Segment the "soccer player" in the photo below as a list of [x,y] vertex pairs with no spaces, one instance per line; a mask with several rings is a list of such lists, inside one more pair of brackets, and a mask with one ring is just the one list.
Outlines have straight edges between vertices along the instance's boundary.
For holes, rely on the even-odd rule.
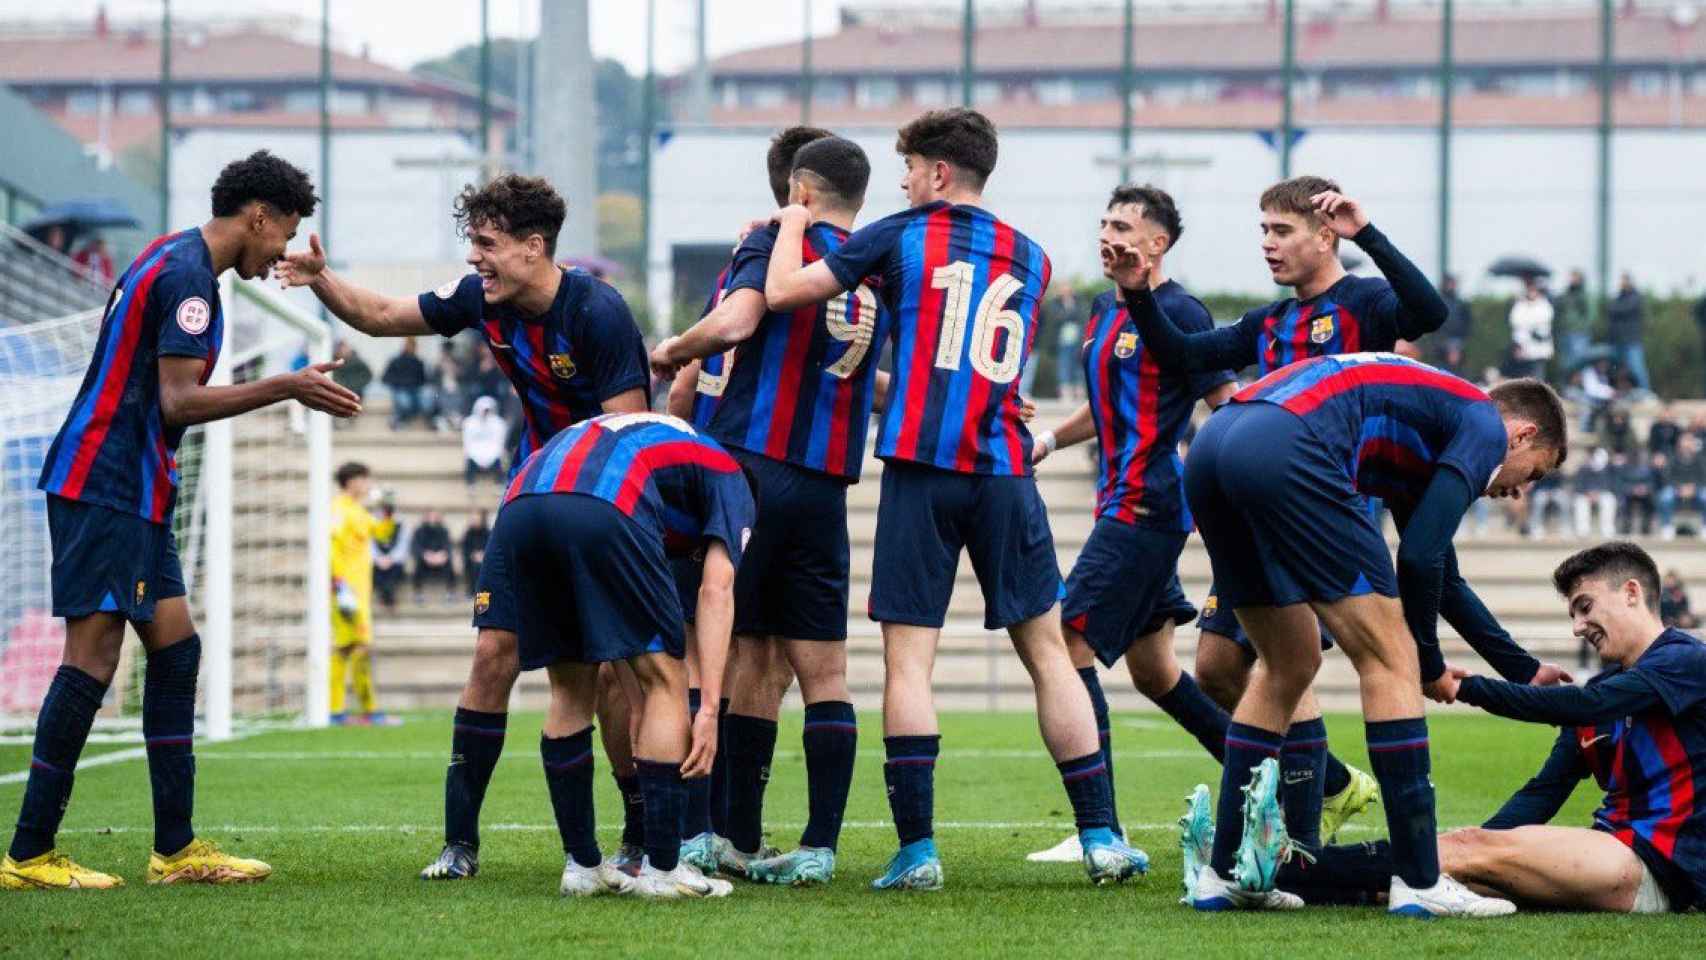
[[[1421,680],[1429,677],[1431,696],[1448,696],[1449,678],[1436,641],[1439,600],[1453,534],[1467,509],[1478,496],[1510,496],[1559,465],[1567,448],[1563,404],[1549,387],[1535,380],[1509,380],[1489,392],[1436,369],[1388,353],[1313,358],[1285,367],[1241,391],[1199,431],[1186,460],[1186,493],[1214,565],[1222,602],[1232,605],[1258,651],[1258,666],[1227,731],[1219,805],[1208,864],[1186,878],[1189,899],[1200,910],[1297,907],[1301,901],[1272,887],[1273,871],[1289,843],[1278,807],[1279,756],[1290,722],[1320,665],[1318,616],[1359,673],[1370,756],[1380,785],[1395,857],[1389,905],[1393,911],[1472,916],[1491,907],[1439,871]],[[1396,576],[1384,537],[1364,508],[1364,496],[1380,496],[1392,505],[1400,531]],[[1248,830],[1261,832],[1254,856],[1236,860],[1240,813]],[[1185,819],[1185,849],[1201,851],[1207,825]]]
[[377,711],[371,671],[373,572],[372,543],[375,520],[364,505],[371,485],[371,472],[365,464],[350,461],[339,468],[336,477],[340,493],[333,499],[331,557],[333,593],[333,647],[330,665],[330,710],[332,723],[341,725],[350,721],[345,711],[346,675],[353,684],[362,712],[359,723],[386,725],[391,720]]
[[[1438,328],[1447,316],[1446,304],[1426,278],[1372,223],[1359,202],[1342,194],[1334,180],[1304,175],[1269,186],[1260,199],[1262,251],[1275,283],[1293,288],[1293,296],[1246,312],[1236,324],[1207,331],[1183,331],[1169,318],[1168,305],[1149,295],[1128,306],[1140,336],[1162,368],[1195,372],[1254,367],[1263,376],[1307,357],[1394,349],[1400,340],[1414,340]],[[1341,825],[1380,797],[1376,782],[1365,773],[1347,766],[1327,750],[1326,733],[1314,693],[1302,699],[1290,750],[1285,751],[1288,825],[1297,839],[1313,842],[1316,832],[1330,839]],[[1538,661],[1517,646],[1465,584],[1449,554],[1440,608],[1447,621],[1507,679],[1544,684],[1569,679],[1561,668]],[[1204,611],[1196,660],[1197,680],[1224,708],[1230,709],[1249,682],[1256,653],[1213,586]],[[1338,256],[1339,242],[1349,238],[1367,253],[1384,278],[1362,278],[1347,274]]]
[[[1173,652],[1173,626],[1194,620],[1195,610],[1182,594],[1176,574],[1177,561],[1193,523],[1184,501],[1178,443],[1198,399],[1212,408],[1224,403],[1236,389],[1235,371],[1225,370],[1187,374],[1156,365],[1114,289],[1097,296],[1091,305],[1081,357],[1089,399],[1055,428],[1036,437],[1033,464],[1059,449],[1093,439],[1098,442],[1096,522],[1067,581],[1062,613],[1066,644],[1094,707],[1103,761],[1108,767],[1115,832],[1119,834],[1108,708],[1095,665],[1097,659],[1110,666],[1124,659],[1135,686],[1216,754],[1224,742],[1227,716],[1179,666]],[[1183,223],[1173,197],[1155,186],[1116,187],[1100,220],[1099,240],[1104,246],[1117,241],[1143,250],[1151,265],[1147,280],[1154,298],[1167,304],[1167,314],[1187,330],[1210,330],[1214,324],[1207,309],[1164,272],[1163,259],[1182,235]],[[1077,860],[1083,855],[1075,834],[1051,849],[1030,855],[1032,860]]]
[[[789,312],[767,312],[763,290],[778,228],[773,225],[750,234],[737,251],[718,307],[682,335],[664,340],[652,352],[653,369],[668,375],[690,360],[723,355],[732,349],[707,428],[755,478],[759,515],[736,585],[736,633],[747,644],[779,643],[798,679],[805,708],[803,743],[808,780],[809,817],[796,851],[754,860],[761,838],[760,805],[743,801],[739,780],[758,752],[739,740],[752,721],[739,709],[730,710],[726,726],[733,778],[729,816],[731,852],[721,859],[750,879],[788,885],[822,885],[834,876],[835,853],[856,759],[857,727],[845,676],[850,552],[846,519],[847,487],[859,479],[877,372],[874,350],[887,336],[888,316],[868,287]],[[863,150],[850,140],[831,136],[807,143],[796,152],[788,200],[810,210],[811,223],[802,236],[803,259],[815,263],[845,243],[863,200],[871,169]],[[757,684],[763,716],[776,717],[784,691],[776,686]],[[707,833],[688,841],[707,848],[697,855],[710,859],[716,838]],[[762,744],[774,749],[775,719],[767,719]],[[758,758],[768,768],[770,750]]]
[[38,486],[45,491],[53,557],[53,614],[66,619],[64,655],[38,714],[30,772],[10,850],[0,865],[0,889],[86,889],[119,887],[121,878],[81,866],[55,849],[55,837],[72,790],[77,761],[119,661],[126,622],[133,625],[147,652],[142,717],[153,797],[155,835],[146,875],[149,883],[231,883],[266,879],[269,865],[224,853],[192,829],[195,771],[192,744],[200,642],[190,615],[172,526],[178,481],[175,453],[189,425],[236,416],[287,399],[342,417],[360,412],[359,398],[325,376],[340,364],[324,363],[241,385],[207,386],[223,340],[223,316],[216,278],[230,268],[246,279],[264,276],[318,201],[304,172],[263,150],[225,166],[212,187],[212,218],[202,226],[157,238],[129,265],[109,297],[91,363],[65,423],[47,452]]
[[[721,744],[709,779],[690,780],[684,836],[688,838],[684,856],[706,871],[721,870],[744,878],[747,863],[780,853],[762,843],[762,809],[774,751],[781,700],[795,677],[782,644],[737,632],[722,688],[730,694],[719,706]],[[729,384],[735,350],[732,344],[723,351],[689,361],[674,374],[668,402],[670,412],[706,432]],[[701,322],[731,322],[751,331],[763,313],[764,260],[747,256],[744,277],[736,274],[736,259],[745,248],[742,244],[720,274],[701,315]],[[797,125],[780,131],[770,142],[765,156],[768,182],[778,207],[787,206],[795,155],[806,145],[833,135],[826,129]],[[690,596],[697,586],[696,557],[677,560],[682,597]],[[691,632],[689,636],[690,707],[697,711],[701,697]],[[742,576],[742,584],[753,583],[750,573]]]
[[[682,614],[667,553],[705,547],[696,618],[704,688],[713,702],[719,691],[733,615],[733,580],[753,522],[753,498],[742,468],[723,448],[682,421],[660,413],[595,416],[556,435],[529,460],[509,485],[486,555],[516,572],[514,595],[520,666],[548,671],[552,697],[540,743],[546,777],[566,856],[559,892],[566,896],[628,891],[655,898],[727,896],[732,887],[679,859],[686,776],[705,777],[717,748],[717,716],[711,709],[688,715]],[[600,663],[623,661],[632,669],[642,695],[634,751],[643,796],[645,859],[632,879],[600,856],[593,809],[592,718]]]
[[[1439,836],[1440,869],[1472,887],[1536,908],[1631,913],[1681,912],[1706,902],[1706,809],[1698,800],[1706,784],[1706,644],[1679,630],[1665,628],[1659,619],[1659,572],[1642,547],[1626,541],[1602,544],[1570,556],[1554,571],[1554,585],[1567,602],[1575,634],[1598,651],[1609,667],[1583,687],[1565,686],[1542,689],[1452,671],[1456,699],[1505,717],[1560,726],[1558,737],[1541,770],[1481,827],[1453,831]],[[1278,882],[1313,902],[1371,902],[1386,889],[1383,876],[1390,872],[1391,846],[1383,842],[1322,849],[1313,865],[1300,858],[1281,868]],[[1548,826],[1579,782],[1591,776],[1606,793],[1588,828]]]
[[1050,262],[1034,241],[981,207],[983,187],[998,158],[994,125],[974,109],[929,111],[900,130],[895,147],[906,163],[902,186],[913,206],[861,229],[820,260],[801,266],[810,210],[796,205],[781,210],[764,295],[770,310],[789,311],[855,291],[870,277],[880,277],[880,297],[894,314],[895,361],[876,452],[884,460],[869,614],[882,625],[885,656],[884,722],[888,797],[901,844],[876,889],[938,889],[944,880],[933,837],[933,776],[940,740],[931,689],[933,660],[962,549],[968,550],[985,597],[987,629],[1006,628],[1035,686],[1040,730],[1072,802],[1088,872],[1094,882],[1123,879],[1147,869],[1147,858],[1113,833],[1107,769],[1099,748],[1092,705],[1062,639],[1058,607],[1063,591],[1047,517],[1030,467],[1032,440],[1021,416],[1017,379],[1035,331],[1037,307],[1049,282]]
[[[478,330],[522,401],[524,419],[512,470],[563,428],[600,413],[634,413],[649,410],[649,379],[643,340],[623,299],[614,289],[587,273],[560,268],[552,258],[567,206],[545,179],[509,174],[478,187],[468,186],[456,200],[454,214],[459,231],[471,241],[467,260],[475,272],[416,297],[390,297],[357,287],[328,268],[317,236],[310,236],[310,249],[281,261],[275,273],[288,286],[308,286],[332,314],[371,336],[456,335],[466,329]],[[478,818],[484,795],[504,744],[509,696],[519,674],[512,572],[488,553],[477,587],[473,623],[479,632],[468,682],[457,707],[447,776],[445,849],[422,876],[446,880],[471,876],[478,870]],[[619,714],[602,717],[618,783],[629,802],[625,843],[636,843],[639,835],[639,785],[625,761],[627,720]],[[608,686],[601,703],[613,704],[624,699]]]

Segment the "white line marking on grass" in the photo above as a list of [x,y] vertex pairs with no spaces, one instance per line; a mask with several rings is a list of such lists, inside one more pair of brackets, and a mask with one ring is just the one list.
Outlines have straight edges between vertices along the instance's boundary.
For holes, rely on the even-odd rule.
[[[446,760],[449,754],[444,751],[239,751],[213,749],[196,753],[197,760],[301,761]],[[968,749],[943,751],[940,759],[1008,759],[1041,760],[1050,759],[1045,750]],[[1114,752],[1115,759],[1137,760],[1182,759],[1187,758],[1210,759],[1205,750],[1138,750]],[[537,757],[533,752],[524,749],[506,753],[502,759],[537,764]],[[777,760],[801,759],[804,753],[793,750],[777,750],[774,755]],[[857,752],[861,759],[886,759],[882,750],[865,750]]]
[[[88,769],[146,757],[146,746],[137,746],[80,759],[75,772],[82,772]],[[0,786],[28,781],[29,768],[0,775]],[[233,736],[232,741],[244,739],[252,733],[238,733]],[[198,753],[198,758],[205,755]]]
[[[198,833],[248,834],[440,834],[443,825],[391,824],[352,824],[342,825],[306,824],[302,825],[219,825],[198,827]],[[935,821],[934,828],[953,830],[1026,830],[1030,829],[1069,830],[1074,828],[1073,821],[1057,820],[972,821]],[[481,825],[482,831],[522,833],[556,831],[557,827],[551,823],[501,823]],[[123,834],[154,831],[153,825],[73,828],[59,830],[63,834]],[[1172,832],[1178,830],[1177,823],[1124,823],[1127,831],[1148,833]],[[892,830],[892,822],[880,820],[843,822],[843,829],[868,830]],[[804,821],[767,823],[767,828],[777,830],[796,830],[806,826]],[[620,823],[611,823],[598,826],[601,832],[619,833],[625,826]],[[1343,831],[1373,832],[1374,828],[1356,824],[1344,826]]]

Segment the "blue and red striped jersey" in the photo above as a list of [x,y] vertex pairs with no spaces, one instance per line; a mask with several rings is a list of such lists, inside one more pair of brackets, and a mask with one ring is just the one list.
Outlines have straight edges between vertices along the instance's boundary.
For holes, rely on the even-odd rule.
[[[887,335],[888,315],[868,286],[860,283],[854,291],[786,313],[766,312],[752,335],[736,347],[707,431],[723,444],[853,481],[860,476],[877,369],[875,349]],[[754,285],[761,292],[778,229],[773,226],[750,234],[736,254],[724,295]],[[801,263],[811,264],[845,244],[849,233],[833,224],[816,222],[805,231]]]
[[[1194,404],[1216,387],[1236,379],[1232,370],[1190,374],[1162,370],[1143,342],[1116,291],[1108,291],[1092,302],[1083,353],[1088,402],[1099,442],[1096,515],[1131,523],[1189,532],[1194,526],[1182,492],[1182,465],[1176,449]],[[1177,328],[1188,333],[1213,329],[1209,310],[1171,279],[1151,292]]]
[[1366,278],[1347,275],[1323,292],[1307,300],[1288,298],[1246,313],[1238,322],[1238,327],[1247,327],[1258,372],[1262,376],[1303,359],[1320,356],[1391,351],[1400,338],[1399,321],[1402,306],[1391,285],[1384,278]]
[[1441,465],[1458,471],[1476,497],[1483,493],[1505,459],[1508,436],[1496,404],[1476,385],[1422,363],[1392,354],[1366,353],[1304,360],[1269,375],[1235,394],[1234,402],[1268,402],[1299,415],[1341,464],[1360,492],[1414,506]]
[[604,414],[575,424],[548,440],[511,480],[504,502],[528,495],[567,494],[590,496],[609,502],[646,529],[656,534],[672,554],[687,554],[708,538],[722,541],[737,566],[754,519],[754,506],[750,488],[740,466],[721,446],[678,418],[656,413]]
[[894,214],[860,229],[823,259],[845,290],[855,290],[868,276],[880,279],[879,296],[892,313],[895,348],[887,406],[879,431],[877,455],[963,473],[1030,476],[1031,435],[1021,419],[1018,379],[1035,334],[1038,308],[1050,280],[1051,265],[1041,246],[982,208],[937,201]]
[[[1606,794],[1594,815],[1594,826],[1632,847],[1642,845],[1664,858],[1690,879],[1698,901],[1706,902],[1706,760],[1706,644],[1677,629],[1666,630],[1630,669],[1653,686],[1663,705],[1609,723],[1576,728],[1575,735],[1583,763]],[[1590,685],[1623,671],[1615,666],[1591,680]]]
[[170,521],[179,484],[175,454],[186,428],[165,426],[160,405],[158,359],[166,355],[202,359],[201,383],[206,384],[217,362],[223,335],[223,314],[209,250],[198,228],[155,238],[122,274],[109,297],[91,362],[67,419],[49,449],[38,486],[49,494],[136,514],[157,524]]
[[603,402],[634,388],[650,391],[649,365],[643,339],[623,298],[613,287],[581,270],[563,270],[556,298],[544,315],[525,316],[509,303],[487,303],[478,274],[470,274],[416,298],[424,319],[440,335],[450,338],[469,328],[480,330],[496,362],[514,386],[522,403],[524,425],[512,463],[512,473],[551,437],[572,424],[601,413]]
[[[692,426],[701,430],[708,428],[712,416],[721,400],[727,381],[725,373],[729,368],[735,351],[731,349],[723,353],[703,358],[696,383],[691,418]],[[733,258],[718,275],[714,289],[700,315],[699,320],[710,314],[730,292],[729,284],[733,276]],[[762,292],[762,280],[758,289]]]

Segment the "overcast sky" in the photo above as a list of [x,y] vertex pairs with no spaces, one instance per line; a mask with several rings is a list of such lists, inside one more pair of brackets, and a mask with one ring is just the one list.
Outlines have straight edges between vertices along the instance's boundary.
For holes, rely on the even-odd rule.
[[[352,52],[367,44],[376,59],[403,68],[478,39],[480,0],[330,0],[334,43]],[[857,7],[860,0],[704,0],[708,5],[708,50],[713,56],[739,49],[788,41],[800,37],[809,3],[814,33],[833,31],[845,1]],[[599,56],[620,58],[635,73],[644,67],[645,0],[591,0],[593,47]],[[673,72],[692,62],[696,0],[657,0],[656,56],[660,71]],[[238,8],[245,15],[318,16],[319,2],[310,0],[172,0],[176,19],[219,18]],[[91,20],[101,0],[0,0],[0,31],[6,21],[53,19]],[[495,36],[531,35],[537,27],[539,4],[554,0],[490,0],[491,29]],[[104,0],[114,20],[141,18],[158,21],[162,0]],[[1139,9],[1161,5],[1171,8],[1240,4],[1259,7],[1265,0],[1138,0]],[[1583,5],[1584,0],[1459,0],[1459,7],[1489,4],[1530,8]],[[1301,0],[1305,8],[1373,7],[1375,0]],[[1045,13],[1050,6],[1085,7],[1089,0],[1037,0]],[[945,0],[879,0],[888,7],[918,4],[941,7]],[[1439,0],[1395,0],[1395,5],[1437,4]],[[1641,0],[1641,6],[1662,5],[1660,0]]]

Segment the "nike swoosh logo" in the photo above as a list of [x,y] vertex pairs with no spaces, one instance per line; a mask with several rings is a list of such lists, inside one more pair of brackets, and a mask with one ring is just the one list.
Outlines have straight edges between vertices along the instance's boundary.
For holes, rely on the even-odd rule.
[[489,341],[490,348],[496,350],[511,350],[514,348],[511,344],[493,341]]
[[1602,734],[1590,739],[1583,739],[1578,742],[1581,750],[1585,751],[1600,741],[1608,739],[1609,735]]

